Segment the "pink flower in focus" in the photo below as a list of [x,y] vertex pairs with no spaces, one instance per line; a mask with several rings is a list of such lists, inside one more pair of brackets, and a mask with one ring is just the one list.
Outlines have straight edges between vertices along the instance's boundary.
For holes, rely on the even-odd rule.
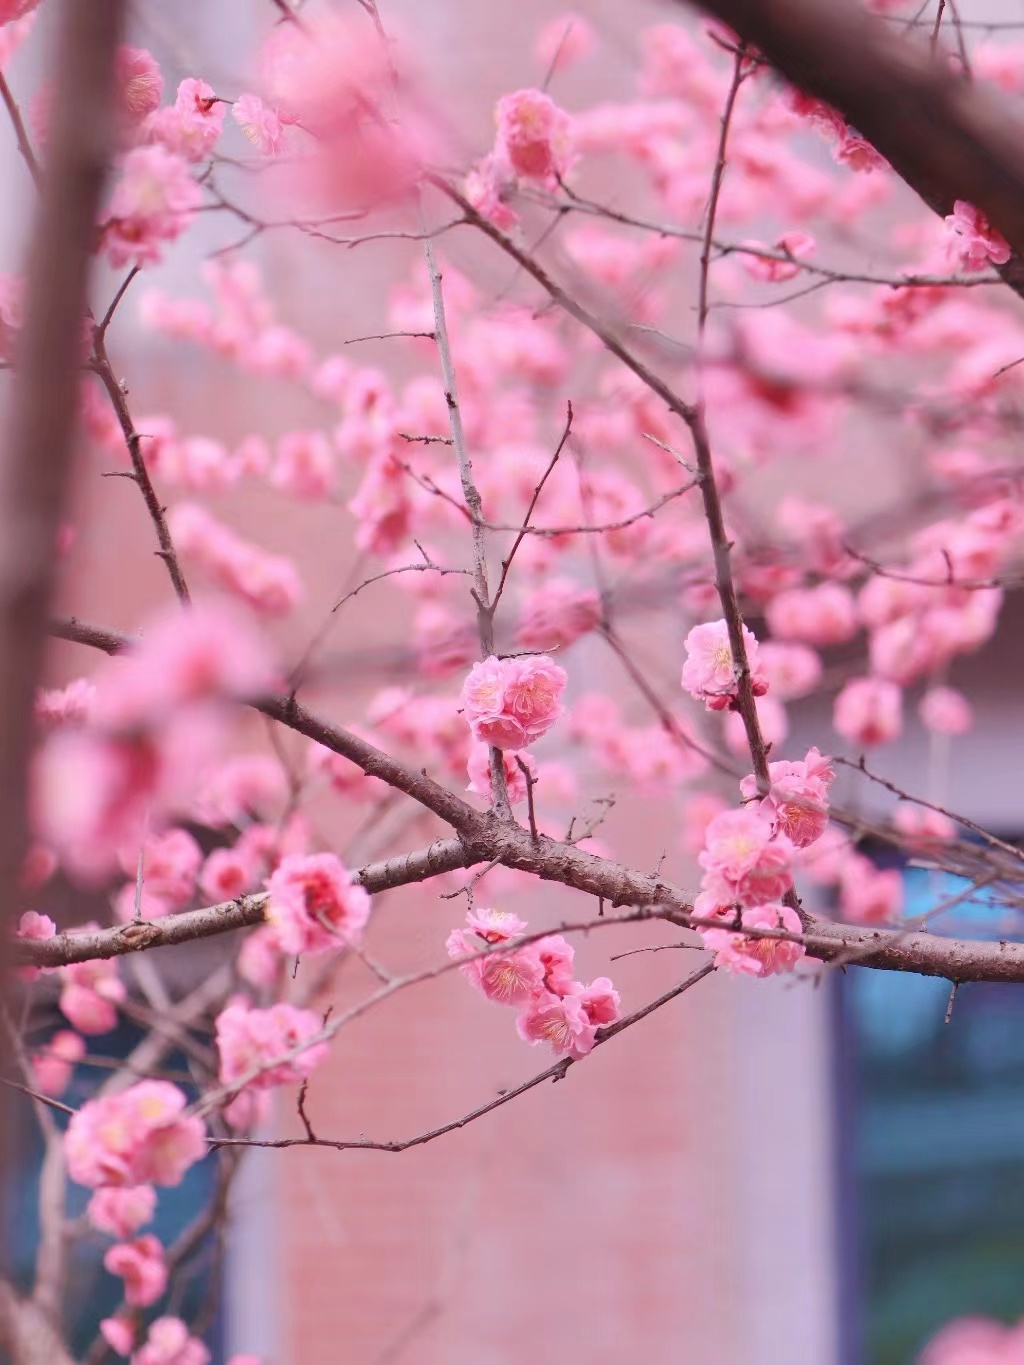
[[[699,931],[708,950],[715,953],[715,967],[733,974],[762,977],[791,971],[807,952],[803,945],[784,939],[751,937],[736,931],[703,928]],[[743,909],[741,919],[743,928],[778,929],[799,935],[802,927],[798,916],[792,909],[779,903],[765,903]]]
[[[710,710],[725,710],[737,695],[737,676],[726,621],[720,620],[694,626],[685,639],[684,646],[687,656],[682,669],[681,686]],[[759,670],[758,641],[745,625],[743,635],[754,696],[763,695],[767,689],[767,681]]]
[[[518,761],[523,761],[532,778],[537,776],[537,763],[527,750],[517,751],[504,751],[503,758],[508,795],[511,803],[516,804],[527,799],[527,778],[520,768]],[[491,774],[489,746],[481,741],[475,741],[471,750],[467,766],[470,780],[466,790],[490,802],[491,798]]]
[[63,1094],[71,1080],[75,1064],[85,1056],[85,1043],[78,1033],[67,1030],[57,1030],[43,1047],[32,1053],[31,1067],[35,1088],[43,1094],[56,1098]]
[[600,599],[596,591],[583,589],[568,579],[548,578],[524,600],[515,639],[520,647],[531,650],[565,647],[596,628],[600,621],[601,613]]
[[124,118],[134,124],[140,122],[159,107],[163,89],[163,79],[158,65],[149,50],[122,45],[117,51],[115,80],[117,85],[120,105]]
[[86,1209],[86,1216],[93,1227],[120,1239],[126,1239],[151,1220],[155,1211],[157,1199],[156,1191],[150,1184],[136,1186],[120,1187],[109,1186],[96,1189],[91,1197]]
[[974,721],[973,709],[965,696],[957,690],[950,687],[943,686],[929,689],[919,702],[919,716],[926,728],[934,732],[953,736],[965,734],[972,728]]
[[150,139],[190,162],[200,161],[210,153],[218,140],[222,131],[226,110],[225,104],[217,100],[213,89],[206,82],[188,77],[179,84],[174,105],[159,110],[148,120],[147,129]]
[[547,95],[537,89],[523,89],[502,97],[497,104],[495,114],[497,129],[496,147],[517,175],[551,187],[567,174],[575,159],[572,118]]
[[870,746],[891,741],[900,735],[902,728],[902,691],[896,683],[880,678],[867,677],[854,679],[847,683],[836,698],[833,714],[833,727],[836,732],[856,744]]
[[1010,259],[1011,249],[1001,234],[990,225],[986,217],[974,206],[964,200],[956,200],[954,206],[954,212],[943,219],[950,233],[962,267],[969,271],[981,271],[991,264],[998,265],[1004,264]]
[[191,223],[201,200],[201,192],[186,161],[159,145],[135,148],[124,158],[121,177],[116,186],[106,215],[102,222],[102,245],[112,266],[156,264],[162,257],[163,245],[177,239]]
[[738,902],[746,906],[780,900],[792,887],[791,867],[794,849],[787,837],[775,833],[771,824],[760,812],[747,808],[723,812],[710,821],[707,828],[705,847],[697,860],[706,871],[701,886],[722,905]]
[[549,1043],[556,1056],[569,1055],[575,1058],[581,1058],[592,1050],[598,1026],[592,1022],[583,1004],[583,995],[560,996],[547,991],[542,991],[532,996],[516,1020],[517,1031],[523,1040],[532,1044]]
[[185,1323],[177,1317],[161,1317],[151,1323],[145,1344],[132,1355],[130,1365],[210,1365],[210,1353],[200,1340],[191,1336]]
[[621,1016],[621,1006],[620,995],[609,978],[599,977],[581,991],[578,997],[584,1012],[591,1023],[600,1026],[616,1022]]
[[474,665],[464,683],[460,699],[475,739],[498,748],[519,750],[545,734],[562,714],[561,697],[567,681],[567,674],[546,655],[499,660],[495,655]]
[[233,104],[231,113],[246,139],[263,155],[276,155],[282,148],[283,129],[279,115],[256,95],[248,93],[239,97]]
[[168,1270],[164,1256],[164,1248],[158,1239],[150,1233],[133,1241],[114,1244],[105,1254],[103,1263],[108,1272],[124,1279],[124,1300],[131,1307],[148,1307],[160,1298],[167,1286]]
[[186,1097],[178,1087],[166,1081],[144,1080],[119,1093],[88,1101],[72,1116],[63,1139],[69,1174],[77,1183],[93,1188],[110,1185],[133,1186],[144,1184],[177,1185],[190,1167],[204,1156],[207,1149],[205,1127],[198,1117],[185,1114]]
[[325,951],[338,948],[358,938],[369,917],[370,899],[365,890],[352,880],[352,875],[333,853],[323,853],[305,856],[293,855],[285,857],[267,883],[268,892],[267,919],[274,928],[282,950],[294,954]]
[[[804,760],[773,762],[769,764],[770,788],[761,805],[762,812],[775,820],[776,827],[797,848],[807,847],[821,837],[828,825],[828,790],[835,776],[830,759],[821,755],[816,747],[811,747]],[[757,778],[749,774],[740,783],[741,793],[748,802],[758,796]]]
[[[526,1001],[543,988],[544,970],[536,945],[530,944],[523,948],[493,953],[467,962],[460,968],[463,975],[487,998],[501,1004],[514,1005]],[[479,939],[463,930],[456,929],[449,934],[446,945],[449,956],[455,959],[478,954],[488,940]]]
[[528,927],[527,923],[511,912],[499,911],[492,908],[481,908],[467,911],[466,921],[468,928],[484,943],[492,945],[508,941],[524,933]]
[[300,1080],[309,1075],[328,1053],[324,1042],[309,1045],[287,1060],[280,1060],[322,1031],[322,1019],[312,1012],[281,1003],[266,1009],[251,1008],[245,1001],[236,1000],[221,1011],[216,1020],[216,1037],[220,1063],[219,1079],[223,1085],[234,1085],[258,1067],[260,1072],[248,1084],[257,1089],[273,1087]]

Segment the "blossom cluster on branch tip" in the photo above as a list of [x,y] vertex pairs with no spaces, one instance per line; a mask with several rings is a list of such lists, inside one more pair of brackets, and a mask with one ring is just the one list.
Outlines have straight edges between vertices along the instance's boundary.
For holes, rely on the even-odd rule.
[[473,734],[478,741],[501,750],[519,750],[546,734],[563,713],[561,698],[567,682],[567,673],[546,655],[509,658],[492,656],[474,665],[464,682],[461,695],[462,705]]
[[593,1049],[598,1028],[615,1022],[621,1015],[619,995],[608,977],[598,977],[587,986],[573,978],[574,950],[562,935],[549,935],[518,947],[502,948],[524,934],[528,924],[510,912],[481,908],[467,912],[465,929],[452,929],[446,945],[451,958],[472,957],[459,970],[483,996],[495,1002],[518,1008],[516,1026],[521,1039],[532,1044],[549,1043],[556,1055],[579,1059]]

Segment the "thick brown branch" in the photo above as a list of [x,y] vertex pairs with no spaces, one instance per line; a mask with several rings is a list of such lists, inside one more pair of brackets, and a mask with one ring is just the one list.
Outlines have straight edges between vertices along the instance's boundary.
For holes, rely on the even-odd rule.
[[957,198],[977,205],[1008,239],[1016,255],[999,271],[1016,292],[1024,293],[1024,119],[990,86],[966,79],[954,71],[946,51],[915,35],[894,33],[893,28],[852,0],[697,0],[701,8],[728,24],[746,42],[755,45],[795,86],[832,105],[867,139],[935,212],[949,215]]

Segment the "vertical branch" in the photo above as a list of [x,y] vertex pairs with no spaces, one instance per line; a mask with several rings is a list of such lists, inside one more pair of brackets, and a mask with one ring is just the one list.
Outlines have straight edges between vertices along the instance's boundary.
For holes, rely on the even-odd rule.
[[[123,22],[123,0],[92,4],[66,0],[60,8],[53,88],[56,94],[40,201],[28,259],[26,319],[19,338],[9,424],[0,448],[0,907],[0,944],[4,943],[19,895],[19,875],[27,841],[26,790],[33,731],[32,719],[35,690],[41,670],[54,587],[57,531],[65,510],[76,423],[89,264],[104,177],[115,136],[114,57]],[[7,1334],[16,1361],[31,1359],[17,1328]],[[5,1327],[24,1317],[8,1298],[2,1315]],[[63,1356],[53,1341],[48,1355],[35,1357],[55,1361]],[[6,1074],[12,1070],[8,1047],[0,1061]],[[0,1113],[0,1131],[10,1131]]]
[[[431,238],[426,236],[424,246],[432,296],[436,338],[452,437],[464,499],[471,518],[474,595],[482,656],[486,658],[494,653],[493,607],[488,586],[485,527],[481,497],[474,479],[471,459],[467,449],[459,404],[456,377],[448,333],[441,274]],[[491,746],[489,763],[493,806],[501,818],[511,821],[512,815],[508,796],[503,753]]]
[[[699,484],[713,551],[716,586],[727,627],[737,678],[737,708],[743,722],[759,791],[766,793],[770,785],[766,748],[757,714],[743,632],[743,622],[731,569],[730,555],[731,547],[726,531],[707,429],[703,394],[699,393],[689,423],[697,463]],[[701,247],[698,293],[698,365],[702,360],[709,310],[709,292],[711,253],[718,207],[725,171],[729,132],[740,87],[744,78],[745,45],[741,42],[736,50],[733,74],[724,105]]]

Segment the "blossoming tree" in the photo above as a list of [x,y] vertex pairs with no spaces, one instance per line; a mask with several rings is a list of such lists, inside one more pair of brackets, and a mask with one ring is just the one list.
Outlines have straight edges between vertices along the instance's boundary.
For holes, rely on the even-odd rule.
[[[563,109],[558,80],[600,42],[584,16],[556,13],[538,37],[536,82],[498,99],[491,146],[467,147],[381,5],[267,4],[265,46],[228,88],[197,70],[172,89],[154,56],[121,30],[121,5],[0,0],[0,92],[38,213],[26,270],[0,275],[0,348],[7,418],[0,482],[1,860],[11,988],[3,1013],[7,1102],[32,1105],[46,1146],[39,1253],[31,1286],[0,1285],[0,1335],[17,1363],[71,1361],[61,1318],[69,1182],[90,1192],[84,1221],[124,1294],[89,1356],[152,1365],[203,1365],[208,1348],[166,1298],[185,1255],[147,1231],[164,1191],[204,1160],[232,1174],[248,1146],[280,1143],[401,1149],[486,1117],[716,973],[817,979],[838,967],[1024,983],[1024,941],[958,941],[904,916],[900,876],[876,869],[861,847],[869,835],[1015,902],[1023,854],[922,791],[902,791],[888,818],[867,821],[855,805],[858,785],[878,781],[863,759],[917,724],[941,743],[972,729],[972,702],[948,680],[959,659],[997,638],[1024,531],[1017,452],[1024,332],[1013,304],[1024,249],[1023,50],[947,7],[809,0],[706,0],[721,26],[675,10],[643,35],[630,99]],[[335,1037],[357,1016],[449,970],[513,1016],[522,1041],[548,1050],[544,1070],[439,1129],[387,1144],[313,1132],[302,1102]],[[400,237],[422,255],[411,276],[396,277],[378,335],[401,351],[392,372],[362,365],[340,345],[325,354],[279,316],[246,247],[270,230],[344,249]],[[168,580],[168,600],[127,634],[51,612],[76,516],[67,494],[73,449],[80,468],[110,467],[134,484]],[[135,411],[117,325],[131,306],[154,332],[318,405],[319,420],[224,442],[184,431],[188,413]],[[176,1011],[215,1043],[188,1092],[161,1074],[175,1030],[153,1031],[136,1057],[73,1105],[61,1096],[129,1004],[120,959],[237,930],[237,952]],[[357,570],[306,649],[288,654],[276,626],[321,586],[210,508],[210,498],[249,485],[297,504],[331,504]],[[653,1002],[576,971],[575,934],[662,920],[702,953],[695,969]],[[852,522],[844,502],[799,491],[800,468],[856,461],[866,419],[874,441],[919,462],[921,495],[893,529]],[[355,713],[324,685],[328,631],[364,591],[410,622],[397,672]],[[606,792],[678,801],[679,849],[697,858],[698,888],[640,868],[598,830]],[[363,950],[378,896],[412,882],[453,909],[433,962],[401,977]],[[386,826],[370,862],[316,834],[307,806],[324,793],[373,820],[396,807],[416,819]],[[201,268],[203,294],[177,298],[147,287],[146,274],[193,233],[212,214],[226,235]],[[961,1322],[927,1348],[928,1365],[1018,1359],[1020,1329]],[[18,99],[10,80],[49,4],[61,30],[52,81]],[[58,927],[46,908],[57,885],[88,889],[107,918]],[[359,1002],[325,1015],[334,970],[354,957],[375,980]],[[66,687],[44,687],[44,653],[77,647],[98,660]],[[832,708],[811,748],[789,742],[789,711],[817,695]],[[663,657],[649,670],[627,626],[637,611],[657,614]],[[544,889],[556,883],[578,894],[573,918],[551,924]],[[237,726],[253,709],[269,721],[265,746],[240,750]],[[63,1026],[33,1032],[33,995],[55,998]],[[281,1137],[266,1136],[272,1095],[298,1083],[299,1103],[278,1106]],[[777,463],[798,491],[751,500]],[[482,251],[464,271],[447,259],[467,237]],[[516,891],[537,905],[529,924],[501,903]],[[98,263],[120,273],[106,298],[90,273]],[[879,90],[898,98],[899,117],[871,109]]]

